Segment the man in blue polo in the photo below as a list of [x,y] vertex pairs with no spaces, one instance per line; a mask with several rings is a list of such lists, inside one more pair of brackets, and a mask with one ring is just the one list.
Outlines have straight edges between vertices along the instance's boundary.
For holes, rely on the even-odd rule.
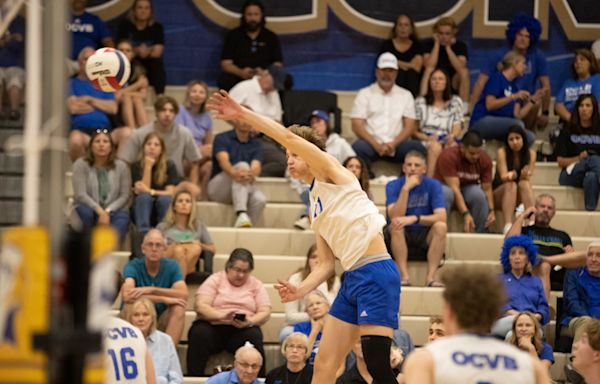
[[208,185],[208,196],[210,200],[224,203],[232,204],[236,215],[235,228],[250,227],[259,219],[266,204],[266,196],[255,186],[255,180],[260,174],[263,155],[260,142],[251,134],[251,126],[234,120],[233,129],[216,135],[213,144],[213,169],[211,179]]
[[420,151],[409,151],[405,157],[403,168],[404,175],[388,183],[386,187],[386,204],[389,223],[383,231],[390,240],[389,245],[393,257],[400,271],[403,286],[410,285],[410,278],[407,263],[409,250],[422,250],[426,247],[428,267],[427,278],[427,286],[441,286],[435,279],[435,274],[444,252],[447,229],[447,217],[441,183],[437,180],[426,176],[426,158]]
[[386,206],[389,223],[385,229],[386,236],[389,236],[391,252],[398,267],[402,281],[402,285],[410,285],[410,277],[408,271],[408,258],[409,250],[424,249],[426,245],[427,259],[427,286],[441,286],[435,280],[435,275],[444,251],[447,230],[446,221],[446,209],[444,205],[444,195],[441,182],[425,175],[427,168],[425,155],[418,151],[411,151],[406,154],[402,168],[404,175],[388,183],[385,189]]

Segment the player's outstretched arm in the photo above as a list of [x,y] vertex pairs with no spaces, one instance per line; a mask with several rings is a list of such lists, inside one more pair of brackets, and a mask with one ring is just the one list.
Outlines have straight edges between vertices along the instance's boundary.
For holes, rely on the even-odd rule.
[[335,182],[347,182],[352,179],[346,180],[336,180],[336,169],[343,168],[337,160],[311,143],[291,132],[282,125],[268,118],[258,114],[243,107],[230,97],[226,91],[221,90],[211,96],[207,104],[207,108],[215,113],[215,118],[231,121],[232,120],[242,121],[250,125],[255,129],[274,139],[291,152],[303,158],[316,176],[323,179],[331,179]]

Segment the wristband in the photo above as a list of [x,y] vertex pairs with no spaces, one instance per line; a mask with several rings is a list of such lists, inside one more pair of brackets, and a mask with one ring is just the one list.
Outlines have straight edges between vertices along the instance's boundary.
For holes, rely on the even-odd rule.
[[471,211],[467,210],[463,212],[462,215],[464,217],[468,216],[469,214],[470,216],[470,212]]

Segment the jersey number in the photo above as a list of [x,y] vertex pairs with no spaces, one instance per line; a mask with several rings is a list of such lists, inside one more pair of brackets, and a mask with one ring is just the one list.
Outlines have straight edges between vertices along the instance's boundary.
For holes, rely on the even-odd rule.
[[135,379],[138,375],[138,370],[136,362],[134,360],[135,356],[134,349],[128,347],[120,349],[118,356],[114,349],[108,349],[108,354],[110,355],[113,365],[117,381],[120,380],[120,372],[122,371],[125,379]]

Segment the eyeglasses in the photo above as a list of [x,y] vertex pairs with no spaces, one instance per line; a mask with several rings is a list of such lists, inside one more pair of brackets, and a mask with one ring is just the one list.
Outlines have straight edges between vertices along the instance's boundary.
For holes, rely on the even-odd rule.
[[307,349],[306,346],[297,344],[288,344],[285,349],[290,349],[305,350]]
[[151,249],[154,248],[160,249],[161,248],[165,247],[165,244],[163,243],[159,243],[147,242],[149,243],[144,243],[143,246]]
[[247,369],[256,370],[260,369],[261,365],[259,364],[253,364],[238,362],[235,363],[239,364],[243,369]]
[[95,132],[97,134],[109,134],[109,130],[107,129],[96,129]]
[[251,270],[249,269],[244,269],[237,267],[231,267],[230,269],[235,272],[239,274],[247,274],[251,272]]

